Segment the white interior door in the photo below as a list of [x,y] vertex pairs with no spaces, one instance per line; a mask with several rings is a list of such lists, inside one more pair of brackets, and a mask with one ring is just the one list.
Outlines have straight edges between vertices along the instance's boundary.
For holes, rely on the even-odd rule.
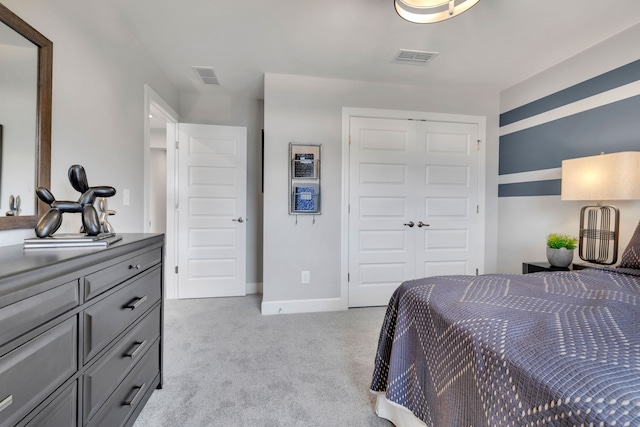
[[350,122],[349,231],[349,307],[386,305],[393,291],[404,281],[421,277],[444,274],[475,274],[477,266],[476,248],[480,239],[477,211],[478,191],[477,171],[478,163],[477,145],[478,127],[472,124],[412,121],[399,119],[351,118]]
[[178,169],[178,190],[179,194],[178,215],[179,232],[178,237],[178,298],[241,296],[246,295],[246,228],[247,144],[246,128],[239,127],[185,124],[179,124]]
[[414,197],[416,185],[414,159],[410,154],[415,151],[416,135],[415,126],[409,126],[410,122],[402,120],[361,118],[350,118],[351,145],[350,150],[349,279],[349,306],[367,306],[387,304],[391,294],[402,281],[415,277],[415,231],[409,225],[416,217]]
[[417,122],[418,138],[415,155],[418,171],[418,181],[416,197],[417,226],[416,241],[416,277],[424,277],[440,275],[455,275],[476,274],[482,249],[478,211],[478,125],[465,123],[435,122]]

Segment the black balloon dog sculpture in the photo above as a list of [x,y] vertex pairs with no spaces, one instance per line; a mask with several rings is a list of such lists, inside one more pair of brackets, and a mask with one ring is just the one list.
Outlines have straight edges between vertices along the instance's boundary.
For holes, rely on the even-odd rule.
[[116,194],[115,188],[108,186],[99,186],[89,187],[85,171],[81,165],[72,165],[68,171],[69,180],[74,189],[81,193],[81,195],[77,202],[67,201],[56,201],[52,193],[47,189],[43,187],[37,187],[36,192],[38,198],[49,205],[51,209],[41,217],[35,228],[35,233],[37,237],[42,238],[50,236],[58,230],[62,223],[62,213],[82,213],[82,231],[91,236],[98,235],[101,231],[101,225],[99,216],[93,205],[97,197],[110,197]]

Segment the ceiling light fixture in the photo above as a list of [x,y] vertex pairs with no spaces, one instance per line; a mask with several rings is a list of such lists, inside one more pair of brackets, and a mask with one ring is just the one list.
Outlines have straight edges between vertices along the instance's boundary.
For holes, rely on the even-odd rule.
[[462,13],[474,6],[480,0],[394,0],[397,13],[405,20],[415,23],[435,23],[449,19]]

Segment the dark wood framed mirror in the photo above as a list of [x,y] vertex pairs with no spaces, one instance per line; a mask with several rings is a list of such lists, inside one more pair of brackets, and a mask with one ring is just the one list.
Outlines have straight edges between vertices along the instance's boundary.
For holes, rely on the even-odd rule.
[[[34,181],[34,189],[40,186],[49,188],[50,184],[51,132],[52,90],[52,71],[53,43],[0,3],[0,21],[27,40],[37,47],[37,79],[35,117],[32,118],[35,123],[35,151],[34,168],[35,172]],[[33,210],[34,214],[13,216],[5,216],[5,212],[0,212],[0,230],[27,228],[35,227],[39,218],[48,209],[47,205],[38,200],[34,195],[33,200],[23,200],[23,203],[33,203]],[[30,176],[24,179],[32,179]]]

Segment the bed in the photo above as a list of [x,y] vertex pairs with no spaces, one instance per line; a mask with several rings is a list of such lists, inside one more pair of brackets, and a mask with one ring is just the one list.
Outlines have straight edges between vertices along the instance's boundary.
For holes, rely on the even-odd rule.
[[525,275],[439,276],[409,281],[402,284],[391,297],[380,333],[371,388],[376,395],[376,413],[399,426],[455,427],[460,426],[640,426],[640,256],[640,223],[617,268],[590,268],[578,271],[536,273]]

